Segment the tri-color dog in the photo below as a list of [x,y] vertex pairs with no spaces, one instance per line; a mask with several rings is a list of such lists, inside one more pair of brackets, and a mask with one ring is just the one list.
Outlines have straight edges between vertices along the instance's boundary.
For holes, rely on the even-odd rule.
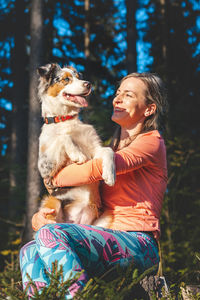
[[[38,68],[39,80],[38,92],[42,108],[42,116],[45,120],[39,140],[39,158],[38,165],[42,178],[51,178],[63,167],[75,162],[80,164],[92,158],[101,157],[103,166],[103,179],[109,185],[114,185],[115,179],[114,152],[108,147],[102,147],[101,141],[93,127],[80,121],[78,117],[80,109],[88,105],[85,97],[89,95],[91,91],[91,84],[87,81],[81,79],[79,74],[74,68],[68,67],[61,68],[58,64],[48,64]],[[83,224],[92,224],[99,216],[99,210],[101,206],[101,202],[99,194],[99,183],[93,183],[83,186],[63,189],[59,189],[50,196],[46,196],[42,201],[42,207],[54,208],[56,212],[55,218],[56,222],[63,222]]]

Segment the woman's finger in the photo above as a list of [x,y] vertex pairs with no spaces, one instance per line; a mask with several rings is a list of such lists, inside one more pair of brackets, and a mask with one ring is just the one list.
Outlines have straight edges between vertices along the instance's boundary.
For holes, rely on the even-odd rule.
[[55,211],[54,209],[46,208],[42,208],[40,211],[33,215],[32,222],[32,226],[35,231],[40,229],[43,226],[47,224],[54,224],[57,223],[53,220],[45,218],[48,216],[46,215],[50,215],[54,213],[55,213]]
[[54,214],[55,213],[55,209],[47,208],[48,207],[44,208],[41,208],[39,211],[39,215],[41,212],[41,216],[42,214],[45,218],[46,216],[46,215],[50,214]]
[[55,224],[57,222],[53,220],[44,219],[46,220],[46,224],[44,225],[49,224]]

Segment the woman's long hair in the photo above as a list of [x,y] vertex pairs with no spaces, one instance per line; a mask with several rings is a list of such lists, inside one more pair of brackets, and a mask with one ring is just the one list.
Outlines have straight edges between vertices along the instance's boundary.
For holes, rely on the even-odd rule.
[[[146,87],[146,105],[154,103],[156,104],[156,111],[145,119],[142,129],[140,133],[144,133],[153,130],[157,129],[158,130],[164,130],[165,128],[165,117],[167,113],[168,109],[167,94],[165,86],[163,82],[160,78],[160,77],[155,74],[151,73],[131,73],[126,76],[121,80],[120,84],[125,80],[128,78],[136,78],[142,80]],[[113,149],[115,152],[119,144],[121,131],[121,127],[117,125],[117,128],[114,134],[110,145]]]

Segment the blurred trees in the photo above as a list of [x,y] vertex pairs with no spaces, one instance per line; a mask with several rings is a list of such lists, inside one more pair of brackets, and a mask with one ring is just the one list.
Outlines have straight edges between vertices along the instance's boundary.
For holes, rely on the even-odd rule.
[[169,96],[168,133],[167,138],[169,178],[168,187],[164,203],[162,225],[163,236],[162,237],[165,261],[165,265],[168,271],[175,276],[179,271],[183,275],[187,270],[187,266],[192,265],[195,259],[195,251],[199,251],[200,240],[199,221],[198,215],[200,212],[200,191],[198,187],[198,177],[200,173],[199,162],[199,157],[200,144],[199,140],[200,132],[198,112],[199,107],[200,91],[198,87],[200,81],[199,58],[199,41],[200,33],[198,23],[198,18],[200,7],[195,5],[195,1],[180,1],[160,0],[150,2],[145,6],[149,16],[146,28],[145,40],[151,43],[150,55],[154,58],[153,62],[149,67],[152,71],[158,73],[166,82]]
[[158,1],[151,1],[147,7],[149,14],[148,27],[146,33],[146,38],[152,45],[150,54],[154,59],[151,69],[160,74],[166,81],[168,86],[169,94],[170,111],[169,116],[169,127],[173,135],[177,133],[179,135],[183,134],[198,136],[199,132],[197,108],[199,104],[199,94],[198,83],[200,78],[199,67],[199,46],[200,38],[198,22],[199,6],[195,9],[193,5],[194,1],[177,1],[162,0]]
[[[165,135],[168,149],[169,183],[165,199],[162,220],[162,244],[165,269],[171,275],[184,274],[190,269],[194,267],[194,254],[198,249],[200,242],[199,238],[200,234],[198,213],[200,213],[200,193],[198,181],[200,160],[199,151],[199,122],[198,117],[200,93],[199,87],[200,77],[199,59],[200,45],[200,35],[199,2],[194,0],[183,1],[175,0],[139,0],[135,1],[121,0],[62,0],[58,1],[48,0],[42,1],[44,6],[41,28],[43,33],[42,45],[34,42],[33,32],[29,28],[30,16],[33,11],[33,5],[39,0],[7,1],[1,0],[0,5],[0,26],[6,30],[1,30],[0,43],[0,108],[0,126],[1,136],[0,143],[1,179],[0,183],[1,193],[1,208],[0,217],[8,218],[8,201],[10,197],[10,210],[12,216],[17,215],[16,220],[22,221],[22,214],[25,214],[25,175],[28,176],[28,182],[30,186],[37,180],[36,188],[28,187],[27,198],[30,204],[37,203],[29,197],[34,194],[35,199],[39,197],[41,193],[37,175],[30,176],[24,172],[24,165],[27,164],[26,153],[28,153],[30,169],[37,173],[36,166],[39,129],[39,104],[36,99],[36,69],[40,63],[57,62],[61,65],[73,65],[83,74],[86,79],[92,82],[94,90],[89,100],[90,105],[87,111],[82,111],[82,119],[95,125],[103,140],[108,140],[113,133],[113,125],[110,119],[112,111],[112,96],[120,78],[128,72],[139,70],[155,72],[167,83],[170,107],[167,127],[169,132]],[[2,222],[1,232],[3,239],[7,239],[5,229],[8,225]],[[34,102],[37,107],[35,116],[28,118],[28,110],[33,111]],[[26,217],[30,223],[31,214],[37,207],[33,206]],[[27,152],[28,142],[29,136],[29,148],[34,152],[34,158]],[[29,122],[29,130],[36,130],[32,136],[31,131],[26,135]]]

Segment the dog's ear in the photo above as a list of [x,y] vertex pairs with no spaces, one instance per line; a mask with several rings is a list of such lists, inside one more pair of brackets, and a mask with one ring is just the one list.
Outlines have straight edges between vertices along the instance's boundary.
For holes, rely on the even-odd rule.
[[38,73],[40,77],[42,77],[47,81],[51,78],[53,78],[60,67],[56,64],[54,63],[50,63],[52,64],[48,64],[44,66],[39,67],[37,70]]
[[77,77],[82,80],[83,78],[83,74],[77,71],[77,69],[71,66],[67,66],[69,65],[65,66],[67,68],[71,70],[76,74],[77,74]]
[[77,71],[74,67],[67,65],[65,67],[75,72],[77,72]]

